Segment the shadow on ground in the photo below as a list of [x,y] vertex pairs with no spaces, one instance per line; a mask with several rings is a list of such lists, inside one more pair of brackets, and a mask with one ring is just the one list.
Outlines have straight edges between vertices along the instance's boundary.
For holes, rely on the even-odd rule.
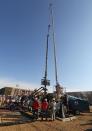
[[32,115],[31,115],[28,117],[27,115],[20,112],[16,112],[14,113],[13,111],[12,113],[6,114],[2,114],[0,118],[0,127],[5,126],[10,126],[14,125],[23,124],[29,123],[35,121],[35,118],[34,120]]
[[85,121],[80,124],[81,125],[85,126],[86,125],[92,125],[92,120],[88,120],[90,121]]
[[84,131],[92,131],[92,127],[91,129],[87,129]]

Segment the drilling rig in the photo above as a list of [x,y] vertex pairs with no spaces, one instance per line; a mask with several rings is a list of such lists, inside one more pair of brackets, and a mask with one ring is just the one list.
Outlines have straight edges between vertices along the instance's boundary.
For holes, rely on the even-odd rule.
[[48,26],[47,42],[46,45],[46,56],[45,60],[46,58],[45,67],[45,73],[43,79],[41,81],[42,86],[43,85],[45,90],[47,90],[47,88],[45,87],[50,86],[50,80],[47,79],[47,74],[48,60],[48,50],[49,46],[48,42],[49,44],[49,39],[50,33],[51,31],[52,39],[53,46],[53,50],[54,54],[53,52],[54,57],[55,71],[55,79],[56,83],[55,88],[56,89],[55,93],[55,97],[56,99],[60,99],[60,98],[63,94],[63,86],[62,88],[58,81],[57,69],[57,65],[56,52],[56,46],[55,39],[54,26],[53,11],[53,6],[51,2],[49,5],[50,18],[50,22]]
[[54,29],[54,25],[53,12],[53,7],[52,3],[49,5],[50,7],[51,20],[52,32],[53,44],[54,56],[55,70],[55,74],[56,86],[55,84],[56,92],[56,97],[55,95],[56,99],[60,99],[61,95],[63,95],[63,87],[61,87],[61,85],[59,83],[58,78],[57,67],[57,63],[56,50],[55,36]]
[[46,59],[45,64],[45,73],[43,79],[41,79],[41,85],[45,86],[43,87],[45,96],[46,94],[47,88],[45,87],[50,86],[50,80],[47,79],[47,72],[48,58],[48,47],[49,37],[50,25],[48,25],[48,30],[47,37],[46,50],[46,57],[45,61]]

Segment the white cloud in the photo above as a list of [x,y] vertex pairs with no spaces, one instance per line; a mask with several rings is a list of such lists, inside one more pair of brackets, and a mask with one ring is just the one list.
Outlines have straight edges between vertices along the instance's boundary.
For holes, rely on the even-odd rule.
[[35,84],[22,81],[17,81],[10,79],[4,78],[0,78],[0,88],[5,87],[5,86],[8,87],[14,87],[18,88],[16,87],[24,89],[33,90],[40,87],[40,85],[37,85]]
[[74,92],[87,91],[91,91],[91,88],[82,87],[78,87],[74,86],[75,87],[70,87],[66,88],[68,87],[64,88],[66,89],[66,92]]
[[[40,88],[41,87],[40,83],[39,85],[33,83],[29,83],[24,81],[18,81],[11,79],[4,78],[0,78],[0,88],[5,87],[13,87],[17,88],[17,87],[21,89],[25,89],[32,90]],[[73,87],[63,86],[64,88],[64,92],[66,89],[66,92],[71,92],[84,91],[90,91],[91,89],[90,88],[88,89],[84,87],[78,88],[80,87]],[[55,87],[53,86],[49,86],[51,87],[47,87],[48,91],[51,92],[55,91]]]
[[[13,87],[23,89],[32,90],[40,88],[41,87],[40,83],[39,85],[33,83],[29,83],[24,81],[17,81],[13,79],[8,78],[10,79],[4,78],[0,78],[0,88],[7,87]],[[48,91],[49,92],[53,92],[55,90],[54,86],[49,86],[51,87],[47,87]]]

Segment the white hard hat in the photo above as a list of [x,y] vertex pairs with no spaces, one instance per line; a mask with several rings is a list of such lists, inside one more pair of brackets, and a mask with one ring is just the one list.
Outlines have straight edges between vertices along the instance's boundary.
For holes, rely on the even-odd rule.
[[55,101],[55,98],[53,98],[53,101]]
[[47,102],[47,101],[46,97],[44,100]]
[[37,96],[36,98],[35,96],[35,100],[38,100]]

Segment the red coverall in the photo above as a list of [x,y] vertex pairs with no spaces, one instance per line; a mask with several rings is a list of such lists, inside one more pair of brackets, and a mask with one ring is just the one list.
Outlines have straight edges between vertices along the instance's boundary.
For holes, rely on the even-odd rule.
[[47,114],[48,106],[48,102],[47,101],[43,101],[41,106],[42,114],[42,120],[43,120],[44,115],[47,121]]
[[38,115],[39,104],[38,100],[35,100],[33,103],[32,107],[33,109],[33,114],[34,116],[37,115],[37,119],[38,117],[39,113]]

